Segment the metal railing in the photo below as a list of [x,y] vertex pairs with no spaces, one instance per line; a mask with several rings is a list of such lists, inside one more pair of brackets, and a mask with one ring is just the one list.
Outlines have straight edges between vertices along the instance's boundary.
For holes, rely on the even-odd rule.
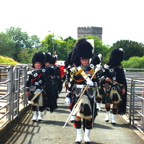
[[[0,106],[0,120],[4,119],[4,118],[6,119],[2,122],[1,123],[0,127],[1,127],[11,119],[11,99],[12,83],[12,66],[7,66],[9,67],[0,67],[0,69],[4,71],[7,70],[7,79],[2,82],[0,82],[0,86],[1,85],[4,87],[1,87],[1,91],[4,92],[5,90],[7,90],[7,93],[4,95],[2,95],[0,94],[1,95],[0,100],[1,105]],[[8,85],[7,86],[7,89],[3,86]]]
[[126,107],[127,109],[126,114],[122,116],[130,125],[132,125],[137,128],[140,132],[144,134],[144,92],[143,94],[144,90],[144,81],[132,79],[133,78],[126,78],[127,82],[127,89],[128,87],[127,94],[127,107]]
[[[5,74],[1,74],[0,88],[0,128],[5,125],[8,121],[14,120],[18,115],[20,110],[28,106],[28,101],[27,97],[25,93],[25,85],[27,78],[27,72],[31,69],[32,69],[30,65],[17,65],[15,66],[1,66],[0,69],[1,73],[6,73],[6,76]],[[144,134],[144,85],[144,80],[136,80],[132,78],[126,78],[127,80],[127,89],[128,87],[127,96],[127,109],[126,114],[122,116],[129,124],[131,124]]]
[[1,72],[2,71],[6,73],[5,74],[8,76],[1,78],[5,81],[1,81],[0,84],[0,128],[5,125],[8,121],[14,120],[18,115],[20,110],[28,106],[28,102],[27,97],[25,93],[25,85],[27,78],[27,71],[32,68],[31,67],[20,65],[15,65],[17,66],[12,66],[4,67],[6,66],[0,67]]

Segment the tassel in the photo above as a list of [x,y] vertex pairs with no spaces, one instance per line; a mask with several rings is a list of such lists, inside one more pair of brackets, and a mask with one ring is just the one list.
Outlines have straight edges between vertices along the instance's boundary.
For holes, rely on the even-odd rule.
[[33,92],[32,94],[31,92],[28,97],[29,102],[34,96]]
[[117,104],[121,101],[121,98],[118,92],[116,91],[118,90],[111,90],[110,95],[111,100],[112,98],[112,103]]
[[113,93],[113,96],[112,101],[118,101],[118,97],[117,93]]
[[101,96],[103,93],[104,93],[102,87],[99,87],[99,92]]
[[88,103],[84,104],[84,115],[87,116],[91,115],[91,113],[92,115],[91,110],[88,104],[86,104]]
[[32,101],[35,103],[37,103],[39,99],[39,96],[38,96]]
[[84,107],[83,103],[81,103],[80,108],[80,113],[84,114]]

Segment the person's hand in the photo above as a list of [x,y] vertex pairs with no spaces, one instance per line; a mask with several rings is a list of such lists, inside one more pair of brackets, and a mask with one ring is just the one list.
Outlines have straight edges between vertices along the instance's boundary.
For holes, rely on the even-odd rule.
[[70,99],[71,98],[67,97],[66,96],[65,101],[69,106],[70,104]]
[[26,95],[29,96],[29,91],[26,91]]
[[90,86],[94,86],[94,83],[90,80],[86,82],[88,83],[87,84]]
[[122,91],[122,95],[124,95],[126,91],[125,90],[123,87]]
[[106,78],[105,81],[106,82],[110,82],[110,78]]

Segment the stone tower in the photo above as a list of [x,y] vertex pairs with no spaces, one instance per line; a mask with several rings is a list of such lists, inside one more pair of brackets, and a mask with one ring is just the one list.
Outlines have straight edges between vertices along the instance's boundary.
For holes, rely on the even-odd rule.
[[78,27],[77,30],[78,38],[81,37],[82,38],[90,35],[97,36],[102,40],[102,27]]

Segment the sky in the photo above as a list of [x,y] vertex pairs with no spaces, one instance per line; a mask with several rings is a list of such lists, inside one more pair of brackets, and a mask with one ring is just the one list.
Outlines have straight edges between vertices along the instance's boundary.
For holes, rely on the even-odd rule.
[[0,0],[0,32],[5,32],[6,28],[17,27],[22,28],[22,32],[27,32],[29,36],[33,35],[37,35],[41,40],[45,38],[45,36],[54,32],[54,35],[59,36],[66,38],[70,36],[77,39],[77,27],[102,27],[103,31],[102,38],[103,43],[107,45],[111,45],[119,40],[130,40],[144,43],[144,10],[143,6],[144,4],[144,0]]

